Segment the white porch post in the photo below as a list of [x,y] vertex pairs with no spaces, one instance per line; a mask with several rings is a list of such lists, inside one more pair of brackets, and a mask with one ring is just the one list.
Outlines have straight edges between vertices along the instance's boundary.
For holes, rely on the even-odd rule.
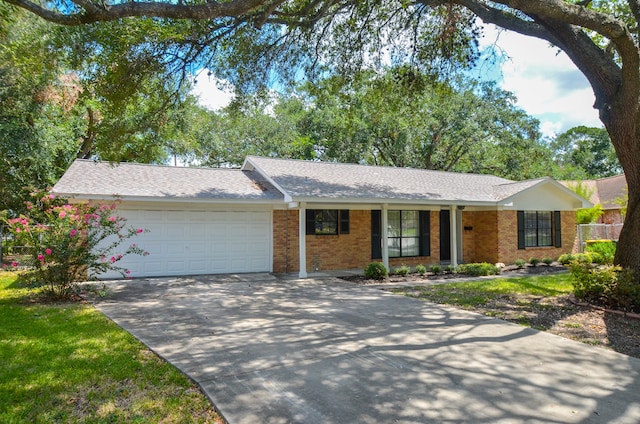
[[458,246],[457,240],[458,242],[457,233],[458,233],[457,228],[457,214],[458,212],[457,207],[452,205],[451,207],[450,228],[450,233],[451,247],[450,245],[451,253],[451,265],[455,267],[458,265]]
[[299,278],[307,278],[306,261],[306,205],[304,202],[300,202],[299,205]]
[[381,223],[382,229],[381,227],[382,249],[382,262],[385,267],[390,271],[389,265],[388,242],[388,216],[387,212],[388,212],[386,204],[382,205],[382,210],[381,214],[382,216]]
[[463,206],[457,208],[456,218],[457,234],[457,262],[464,262],[463,249],[463,222],[462,218],[464,207]]

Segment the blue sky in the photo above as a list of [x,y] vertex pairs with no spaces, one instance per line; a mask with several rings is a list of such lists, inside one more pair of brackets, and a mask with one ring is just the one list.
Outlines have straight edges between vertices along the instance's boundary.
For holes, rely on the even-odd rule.
[[[578,125],[602,127],[597,112],[592,106],[595,100],[593,92],[586,79],[565,54],[552,47],[545,41],[523,36],[516,33],[504,31],[500,33],[492,26],[485,26],[485,35],[481,42],[481,48],[488,48],[495,43],[497,49],[505,58],[499,66],[488,63],[481,63],[478,71],[481,76],[498,81],[502,88],[515,94],[518,99],[517,105],[540,120],[543,134],[552,137]],[[193,92],[200,97],[200,104],[215,110],[225,106],[230,100],[230,93],[217,89],[215,77],[207,77],[206,69],[198,75],[198,82]]]

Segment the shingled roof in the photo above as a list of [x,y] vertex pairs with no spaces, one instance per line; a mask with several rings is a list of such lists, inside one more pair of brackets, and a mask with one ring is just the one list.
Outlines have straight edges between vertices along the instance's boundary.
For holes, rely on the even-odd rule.
[[345,199],[366,201],[395,200],[414,200],[432,203],[448,202],[493,204],[546,181],[553,181],[547,178],[518,182],[490,175],[470,174],[392,167],[278,159],[248,156],[242,169],[255,169],[264,175],[277,187],[290,196],[291,200],[324,199],[329,201]]
[[76,160],[54,187],[52,193],[59,195],[81,197],[110,197],[114,196],[134,198],[193,199],[207,200],[220,199],[232,200],[273,201],[283,200],[283,195],[258,173],[233,169],[194,168],[151,165],[127,163],[113,164],[88,160]]
[[334,203],[416,203],[436,205],[448,204],[490,206],[509,202],[510,198],[538,186],[549,184],[559,187],[571,195],[575,195],[551,179],[546,178],[516,182],[495,176],[376,166],[266,158],[249,156],[241,169],[178,167],[126,163],[114,164],[77,159],[52,190],[54,194],[79,198],[99,199],[117,196],[125,199],[230,202],[277,203],[300,201]]
[[592,193],[589,200],[594,204],[601,204],[605,210],[618,209],[622,208],[619,202],[627,195],[627,184],[625,174],[593,180],[583,180],[579,181],[575,180],[565,181],[560,182],[567,187],[574,187],[580,184]]

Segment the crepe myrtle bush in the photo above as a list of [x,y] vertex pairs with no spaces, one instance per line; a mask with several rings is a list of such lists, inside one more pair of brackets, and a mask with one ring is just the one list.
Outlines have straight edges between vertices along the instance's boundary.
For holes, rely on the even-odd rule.
[[32,201],[26,202],[28,213],[12,219],[5,219],[9,229],[14,238],[23,245],[31,247],[31,266],[22,276],[24,281],[45,287],[45,292],[53,298],[61,299],[70,298],[76,291],[78,281],[95,280],[98,275],[108,271],[118,272],[124,277],[129,276],[130,271],[119,266],[119,261],[128,254],[149,255],[135,244],[130,244],[126,247],[119,247],[129,239],[146,231],[140,228],[126,227],[126,219],[115,214],[116,203],[83,203],[71,204],[46,192],[31,192]]

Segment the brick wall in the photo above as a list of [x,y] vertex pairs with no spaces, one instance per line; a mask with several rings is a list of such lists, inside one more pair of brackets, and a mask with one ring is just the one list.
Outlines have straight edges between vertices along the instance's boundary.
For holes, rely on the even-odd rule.
[[[306,235],[307,271],[364,268],[372,261],[371,256],[371,212],[367,210],[350,210],[350,233],[337,235]],[[283,211],[278,210],[274,212],[273,233],[273,272],[299,272],[298,255],[299,251],[298,226],[299,211],[295,210]],[[390,258],[390,267],[399,266],[405,264],[410,265],[439,263],[439,216],[437,212],[431,212],[431,257],[401,258]]]
[[557,259],[562,253],[569,253],[573,250],[573,246],[576,235],[576,216],[574,211],[561,211],[561,218],[562,240],[562,247],[529,247],[525,249],[518,249],[517,236],[517,211],[499,211],[499,222],[500,240],[498,261],[507,264],[513,263],[515,260],[520,259],[527,261],[531,258],[543,259],[548,258]]
[[[562,248],[548,247],[518,249],[517,238],[517,211],[465,211],[462,215],[463,259],[465,263],[482,262],[511,264],[517,259],[527,260],[533,257],[541,259],[548,257],[556,259],[560,254],[571,252],[576,235],[575,211],[565,211],[561,213],[562,225]],[[371,262],[371,211],[351,210],[350,215],[350,233],[333,236],[306,235],[307,271],[363,268]],[[298,237],[298,210],[281,211],[277,210],[274,214],[273,232],[274,272],[299,272],[298,254],[299,250]],[[439,211],[431,211],[431,257],[390,258],[390,268],[402,265],[414,266],[420,264],[426,265],[439,263],[440,254]]]

